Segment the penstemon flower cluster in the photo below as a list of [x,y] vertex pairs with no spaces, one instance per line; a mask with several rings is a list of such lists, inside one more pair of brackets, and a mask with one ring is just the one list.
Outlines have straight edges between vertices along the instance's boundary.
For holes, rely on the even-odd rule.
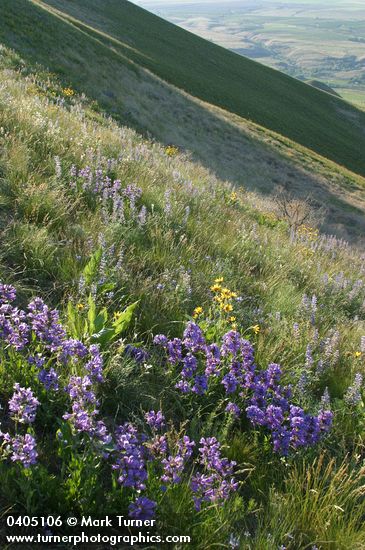
[[177,389],[186,394],[191,393],[202,395],[208,392],[211,386],[221,385],[223,392],[231,398],[225,410],[237,418],[244,411],[253,426],[262,426],[271,432],[274,451],[286,456],[290,451],[317,443],[322,435],[329,431],[332,423],[332,411],[321,409],[317,415],[308,414],[291,402],[292,396],[291,387],[281,385],[282,370],[278,364],[271,364],[264,370],[259,370],[254,361],[254,349],[250,342],[241,337],[237,331],[231,330],[223,336],[221,343],[207,343],[200,326],[191,320],[186,326],[182,339],[176,338],[169,340],[163,335],[156,335],[153,343],[164,348],[167,356],[167,361],[178,373]]
[[[32,299],[25,312],[12,305],[16,298],[16,291],[12,286],[0,284],[0,340],[3,359],[11,361],[15,354],[26,367],[22,375],[27,379],[32,387],[23,387],[17,382],[14,386],[14,392],[8,403],[8,415],[14,426],[14,434],[0,432],[0,458],[20,463],[25,469],[35,465],[38,460],[36,437],[36,417],[38,409],[48,397],[67,396],[70,408],[61,416],[69,427],[74,449],[76,442],[110,463],[112,471],[116,473],[118,482],[130,495],[129,515],[134,518],[149,519],[155,514],[157,503],[141,492],[148,491],[149,475],[157,476],[162,494],[174,486],[183,482],[186,474],[194,470],[194,475],[191,480],[192,501],[197,509],[205,502],[222,504],[237,486],[233,476],[234,463],[222,458],[219,444],[214,438],[200,441],[199,456],[194,460],[195,443],[185,434],[177,436],[172,427],[169,431],[162,411],[149,410],[145,415],[146,431],[141,433],[133,423],[127,422],[110,431],[99,415],[100,403],[98,397],[99,385],[104,382],[103,359],[98,345],[87,346],[81,341],[68,337],[57,310],[52,310],[39,298]],[[191,358],[204,348],[204,339],[197,326],[191,325],[185,336],[186,343],[189,347]],[[130,345],[125,347],[125,355],[138,363],[145,361],[150,356],[145,350]],[[178,340],[169,343],[163,338],[163,343],[168,344],[171,360],[182,361],[182,350]],[[205,376],[195,380],[196,393],[205,391]],[[197,368],[197,364],[186,361],[187,376]],[[216,351],[212,348],[208,351],[212,359],[212,364],[216,362]],[[59,444],[69,443],[58,431]],[[40,390],[41,401],[35,396],[34,389]]]

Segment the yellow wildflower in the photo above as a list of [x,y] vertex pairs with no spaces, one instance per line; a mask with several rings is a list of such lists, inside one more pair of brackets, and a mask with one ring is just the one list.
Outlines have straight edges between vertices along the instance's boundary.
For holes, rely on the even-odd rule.
[[68,97],[72,97],[75,93],[74,90],[68,87],[62,90],[63,94]]
[[231,325],[233,330],[237,330],[237,324],[236,323],[232,323],[232,325]]
[[231,312],[233,310],[233,306],[230,304],[221,304],[221,308],[227,313]]
[[118,312],[114,312],[114,316],[112,317],[114,317],[114,321],[116,321],[120,318],[121,314],[121,312],[117,311]]
[[231,316],[230,318],[229,316],[229,320],[232,324],[233,323],[236,321],[236,317],[235,316]]
[[80,311],[85,308],[84,304],[80,303],[79,302],[76,306],[79,311]]
[[203,308],[199,306],[195,308],[193,313],[193,317],[196,318],[203,313]]
[[169,156],[171,157],[177,155],[179,151],[179,150],[176,146],[170,145],[169,145],[165,148],[165,153]]
[[221,292],[221,295],[225,297],[231,297],[231,291],[227,288],[223,288]]
[[210,289],[213,292],[219,292],[221,289],[222,288],[221,285],[217,284],[215,284],[211,286]]
[[220,278],[216,278],[214,281],[214,283],[219,284],[223,282],[224,280],[224,278],[222,277],[218,277]]
[[362,352],[360,351],[356,351],[354,354],[355,357],[358,358],[362,356]]
[[260,326],[256,324],[256,325],[253,326],[252,329],[254,333],[254,334],[258,334],[260,331]]

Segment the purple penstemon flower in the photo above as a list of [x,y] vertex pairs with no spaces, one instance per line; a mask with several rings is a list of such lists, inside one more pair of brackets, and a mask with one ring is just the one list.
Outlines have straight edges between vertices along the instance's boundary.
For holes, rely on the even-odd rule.
[[157,507],[157,503],[144,496],[140,496],[133,502],[129,506],[129,517],[136,519],[147,520],[154,518],[156,507]]
[[184,379],[192,377],[197,369],[198,363],[196,357],[194,356],[190,353],[189,353],[184,357],[183,362],[183,369],[182,367],[181,375]]
[[0,305],[1,305],[5,303],[13,302],[16,298],[16,288],[11,285],[0,283]]
[[129,344],[125,347],[125,348],[124,352],[126,356],[132,357],[136,362],[140,364],[144,363],[148,360],[149,356],[148,352],[145,350],[141,348],[133,346]]
[[187,349],[194,353],[204,349],[205,345],[205,341],[202,330],[195,322],[189,321],[184,331],[183,338],[183,343]]
[[147,450],[141,442],[136,429],[131,423],[126,423],[118,427],[115,433],[116,449],[114,454],[115,458],[112,468],[118,472],[118,482],[125,487],[131,487],[140,490],[144,490],[147,477],[146,461],[147,455]]
[[45,369],[43,369],[39,372],[38,377],[40,381],[44,386],[47,391],[48,391],[52,389],[56,391],[59,389],[59,378],[57,373],[53,367],[51,367],[48,371]]
[[89,351],[91,358],[85,365],[85,369],[89,372],[91,379],[96,382],[100,382],[100,383],[104,381],[103,374],[103,359],[100,352],[98,345],[94,344],[89,347]]
[[225,409],[227,413],[231,414],[235,417],[237,418],[240,416],[241,412],[241,411],[238,405],[232,402],[229,402],[226,407]]
[[196,474],[192,476],[190,487],[194,494],[193,498],[196,510],[200,510],[203,502],[208,502],[217,503],[225,501],[231,492],[237,489],[238,484],[232,476],[235,463],[221,457],[220,445],[218,441],[214,438],[202,438],[200,441],[201,446],[199,449],[200,457],[199,461],[204,466],[205,472]]
[[167,347],[168,342],[168,338],[164,335],[160,334],[154,337],[153,342],[156,345],[160,345],[164,347]]
[[147,423],[152,429],[157,430],[161,429],[165,424],[165,419],[161,411],[156,412],[152,410],[145,414],[145,418]]
[[15,383],[14,388],[15,392],[9,402],[9,409],[11,413],[11,418],[16,422],[24,423],[25,424],[29,424],[34,422],[38,405],[40,404],[38,400],[33,394],[32,390],[29,388],[24,388],[20,387],[19,383]]
[[28,468],[32,465],[36,464],[38,455],[35,438],[29,434],[23,435],[18,435],[11,439],[10,445],[12,453],[10,458],[14,462],[21,462],[24,468]]

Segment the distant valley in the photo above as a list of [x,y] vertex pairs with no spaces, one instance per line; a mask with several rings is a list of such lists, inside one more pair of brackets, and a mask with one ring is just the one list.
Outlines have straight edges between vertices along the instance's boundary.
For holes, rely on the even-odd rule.
[[332,88],[345,99],[365,109],[365,3],[357,1],[330,0],[306,0],[285,2],[280,0],[256,1],[249,0],[226,2],[178,2],[170,4],[160,0],[142,0],[137,3],[176,24],[203,37],[250,58],[275,68],[304,81],[317,80]]

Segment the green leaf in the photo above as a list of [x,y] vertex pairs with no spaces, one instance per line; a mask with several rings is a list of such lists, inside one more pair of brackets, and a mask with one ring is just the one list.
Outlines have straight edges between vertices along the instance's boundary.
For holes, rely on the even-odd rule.
[[91,257],[90,259],[84,268],[83,273],[84,278],[87,285],[91,284],[98,273],[99,268],[102,255],[102,250],[100,247]]
[[137,301],[126,308],[118,317],[113,323],[114,331],[116,336],[127,330],[132,320],[134,311],[138,305],[138,301]]
[[89,305],[88,314],[88,320],[89,328],[88,326],[89,334],[93,334],[95,331],[96,308],[96,305],[94,300],[91,294],[90,294],[88,298],[88,307]]
[[71,333],[71,334],[74,338],[77,337],[77,332],[76,323],[77,315],[76,310],[72,302],[70,300],[67,305],[67,312],[68,326]]
[[106,308],[104,307],[98,314],[95,319],[94,324],[94,331],[96,332],[100,332],[105,326],[107,322],[108,318],[108,313]]
[[109,327],[110,328],[104,328],[99,332],[92,335],[91,338],[92,342],[94,342],[98,343],[102,346],[104,346],[111,341],[112,341],[115,336],[115,334],[114,329]]

